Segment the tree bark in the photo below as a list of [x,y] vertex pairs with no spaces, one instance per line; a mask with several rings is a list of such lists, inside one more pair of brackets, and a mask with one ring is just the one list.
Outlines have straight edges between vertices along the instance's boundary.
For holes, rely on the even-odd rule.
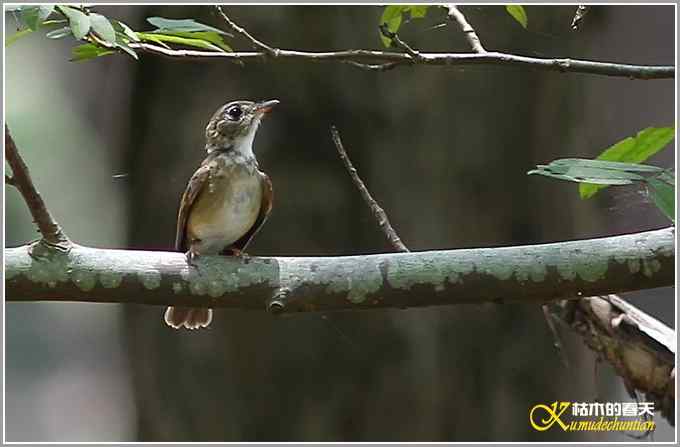
[[133,303],[159,305],[182,305],[267,310],[273,313],[378,308],[400,308],[471,303],[544,302],[668,286],[674,284],[674,227],[664,229],[611,237],[527,246],[451,250],[334,257],[295,257],[243,258],[204,256],[190,267],[181,253],[100,249],[75,246],[67,253],[37,245],[6,249],[7,301],[71,301]]

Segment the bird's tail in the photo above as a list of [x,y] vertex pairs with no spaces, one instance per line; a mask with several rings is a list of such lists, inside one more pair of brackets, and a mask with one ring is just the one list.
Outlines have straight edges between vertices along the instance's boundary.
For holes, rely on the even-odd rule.
[[165,313],[164,317],[166,324],[176,329],[183,327],[190,329],[197,329],[209,326],[212,320],[213,313],[212,309],[202,308],[174,307],[168,307]]

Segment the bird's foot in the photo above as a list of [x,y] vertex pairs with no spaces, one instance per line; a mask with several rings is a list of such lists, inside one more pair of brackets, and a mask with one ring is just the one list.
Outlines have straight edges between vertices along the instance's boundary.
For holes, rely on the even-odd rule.
[[228,256],[232,256],[236,257],[240,259],[245,263],[247,264],[250,260],[251,258],[248,254],[241,250],[237,248],[232,247],[224,250],[222,254]]
[[188,265],[194,267],[198,267],[195,261],[198,259],[199,255],[190,249],[185,253],[185,257]]

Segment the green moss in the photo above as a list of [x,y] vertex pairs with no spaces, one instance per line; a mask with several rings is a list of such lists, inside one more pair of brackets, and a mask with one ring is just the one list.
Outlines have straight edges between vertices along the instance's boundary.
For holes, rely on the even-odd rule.
[[608,270],[608,262],[605,260],[601,260],[593,261],[583,260],[579,263],[575,264],[575,270],[577,274],[583,281],[594,282],[604,278]]
[[138,274],[139,279],[142,284],[146,289],[151,290],[155,289],[159,287],[161,283],[161,274],[159,271],[151,270],[143,273]]
[[631,274],[635,274],[639,272],[640,270],[640,260],[638,259],[629,259],[628,262],[628,267]]
[[71,281],[81,290],[86,292],[91,291],[95,287],[97,278],[97,274],[87,270],[77,270],[71,273]]
[[122,281],[124,275],[117,272],[110,271],[108,272],[99,272],[99,280],[101,284],[104,288],[115,288],[119,287]]

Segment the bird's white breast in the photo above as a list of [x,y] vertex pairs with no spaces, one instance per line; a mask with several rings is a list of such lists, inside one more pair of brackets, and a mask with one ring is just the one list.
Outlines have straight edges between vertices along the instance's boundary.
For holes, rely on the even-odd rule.
[[225,172],[213,175],[202,192],[198,208],[191,214],[189,225],[194,236],[201,240],[198,247],[199,252],[206,254],[218,253],[223,249],[237,241],[251,229],[259,215],[262,199],[262,190],[260,177],[257,172],[250,172],[246,169],[234,167]]

